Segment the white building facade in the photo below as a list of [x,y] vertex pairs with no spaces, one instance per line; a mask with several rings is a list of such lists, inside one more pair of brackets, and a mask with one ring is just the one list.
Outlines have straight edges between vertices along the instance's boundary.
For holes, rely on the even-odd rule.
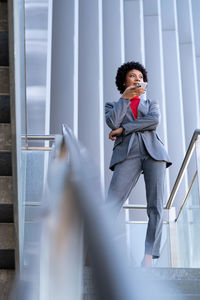
[[[109,129],[105,123],[104,112],[104,106],[106,101],[116,101],[121,97],[115,85],[115,78],[118,67],[125,62],[133,60],[141,62],[147,68],[149,81],[147,97],[158,101],[161,111],[161,121],[158,131],[172,160],[173,164],[166,173],[166,181],[165,202],[166,202],[178,173],[194,130],[199,127],[200,51],[200,0],[65,0],[33,1],[27,0],[29,9],[37,6],[37,2],[46,6],[48,20],[46,32],[46,80],[44,101],[42,106],[43,112],[38,124],[44,124],[40,132],[31,132],[37,134],[61,133],[61,123],[67,123],[72,129],[79,140],[88,150],[99,171],[103,188],[106,195],[112,173],[109,169],[109,163],[112,151],[113,142],[108,139]],[[143,179],[143,174],[129,198],[129,203],[140,204],[145,204],[145,191]],[[188,188],[193,174],[191,166],[177,196],[177,203],[181,202]]]

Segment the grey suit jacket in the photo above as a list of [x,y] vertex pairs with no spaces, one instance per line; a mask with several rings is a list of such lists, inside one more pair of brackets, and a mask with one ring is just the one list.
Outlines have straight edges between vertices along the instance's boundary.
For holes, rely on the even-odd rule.
[[153,159],[160,161],[165,161],[168,168],[172,163],[164,147],[163,143],[156,132],[156,129],[159,123],[160,115],[159,106],[157,102],[149,100],[140,100],[138,107],[138,116],[136,120],[129,105],[131,100],[125,98],[121,98],[116,102],[107,102],[105,105],[105,116],[107,125],[112,129],[116,129],[120,127],[124,128],[123,134],[121,136],[117,137],[114,144],[112,158],[111,156],[110,169],[113,171],[116,164],[126,159],[132,144],[134,141],[134,137],[136,132],[140,132],[144,143],[149,154]]

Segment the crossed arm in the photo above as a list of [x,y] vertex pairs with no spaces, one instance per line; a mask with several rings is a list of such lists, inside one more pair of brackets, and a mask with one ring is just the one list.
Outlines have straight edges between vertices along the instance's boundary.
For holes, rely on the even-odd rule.
[[129,133],[149,130],[155,130],[159,123],[160,115],[158,103],[154,101],[152,101],[150,105],[148,114],[144,116],[130,122],[123,124],[121,124],[124,117],[127,111],[130,101],[128,100],[130,99],[120,98],[118,102],[114,103],[106,103],[105,108],[105,112],[106,122],[107,124],[112,130],[109,136],[112,140],[111,136],[115,136],[123,134],[124,135],[131,134]]

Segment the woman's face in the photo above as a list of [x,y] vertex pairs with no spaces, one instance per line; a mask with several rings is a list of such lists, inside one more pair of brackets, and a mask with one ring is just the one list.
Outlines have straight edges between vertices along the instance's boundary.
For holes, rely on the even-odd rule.
[[139,82],[143,82],[143,76],[142,72],[136,69],[131,69],[133,70],[128,71],[126,75],[125,82],[124,81],[125,88],[129,87],[130,86],[134,86],[135,84],[135,83]]

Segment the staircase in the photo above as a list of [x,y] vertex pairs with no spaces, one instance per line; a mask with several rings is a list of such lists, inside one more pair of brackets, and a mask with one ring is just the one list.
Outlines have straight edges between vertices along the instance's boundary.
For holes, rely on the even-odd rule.
[[[151,268],[147,269],[142,269],[138,270],[141,275],[148,276],[150,285],[151,286],[158,287],[159,291],[157,297],[153,293],[152,291],[147,288],[147,284],[143,283],[142,290],[145,286],[147,290],[147,299],[178,300],[195,300],[200,299],[200,269],[184,268]],[[95,295],[95,288],[93,280],[93,276],[91,268],[85,266],[84,273],[84,293],[83,300],[96,300],[97,298]]]
[[154,281],[156,285],[163,287],[164,291],[161,298],[163,299],[170,299],[171,296],[175,300],[187,300],[200,299],[200,269],[184,268],[151,268],[153,269],[144,270],[150,278]]
[[15,263],[14,240],[13,206],[12,199],[12,172],[11,149],[11,131],[10,108],[9,85],[9,64],[8,41],[8,26],[7,3],[5,0],[0,0],[0,300],[7,300],[10,290],[14,275]]
[[[8,299],[15,273],[15,240],[14,229],[13,206],[12,165],[12,150],[11,127],[10,109],[9,72],[8,34],[7,0],[0,0],[0,300],[6,300]],[[150,269],[140,269],[137,271],[145,274],[143,275],[150,278],[149,282],[156,286],[161,287],[158,298],[164,300],[170,299],[179,300],[189,300],[200,299],[200,269],[184,268],[152,268]],[[85,267],[84,272],[84,283],[83,300],[93,300],[97,299],[94,284],[92,271],[90,267]],[[154,295],[147,290],[147,299],[155,299]],[[144,289],[146,287],[144,282]],[[30,240],[32,237],[30,234]],[[23,294],[25,289],[23,288]]]

